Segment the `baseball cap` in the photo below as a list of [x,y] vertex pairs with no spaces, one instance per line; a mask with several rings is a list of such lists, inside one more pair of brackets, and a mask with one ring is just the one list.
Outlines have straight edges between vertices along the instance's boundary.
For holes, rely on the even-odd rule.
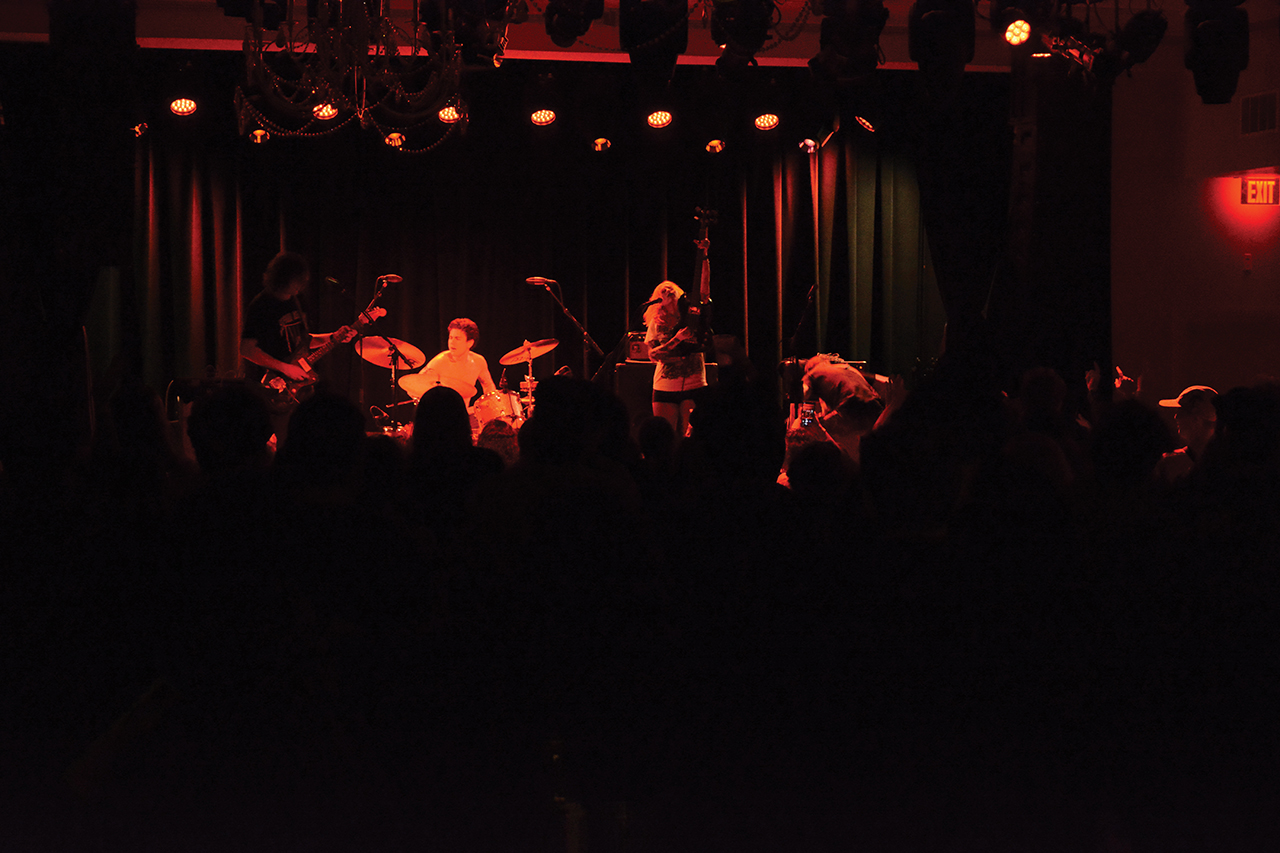
[[1158,405],[1162,407],[1177,408],[1190,411],[1210,420],[1216,420],[1216,410],[1214,402],[1218,396],[1217,392],[1209,386],[1195,385],[1185,388],[1176,398],[1159,400]]

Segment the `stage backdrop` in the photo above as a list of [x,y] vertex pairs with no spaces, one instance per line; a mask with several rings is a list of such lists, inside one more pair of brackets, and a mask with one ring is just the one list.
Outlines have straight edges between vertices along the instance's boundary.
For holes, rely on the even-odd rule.
[[[565,305],[606,353],[639,321],[638,307],[664,277],[689,287],[693,277],[696,208],[713,209],[719,216],[710,230],[715,330],[739,338],[759,369],[772,374],[781,358],[823,351],[868,361],[876,371],[907,374],[939,353],[947,305],[971,311],[1000,243],[1007,190],[1006,81],[990,75],[970,79],[952,122],[924,108],[914,74],[880,72],[875,134],[857,125],[850,99],[838,130],[814,156],[799,149],[800,119],[812,96],[808,69],[755,69],[780,106],[781,127],[770,134],[751,129],[746,98],[728,95],[710,67],[678,67],[675,77],[676,121],[664,132],[643,127],[629,89],[626,64],[506,62],[499,69],[468,69],[463,82],[471,119],[421,155],[394,151],[373,133],[350,125],[334,135],[254,144],[238,132],[231,103],[242,60],[238,55],[148,51],[138,65],[153,103],[167,74],[190,63],[203,86],[201,110],[185,123],[155,107],[136,145],[132,268],[98,281],[87,319],[93,363],[100,369],[125,350],[159,391],[173,378],[230,377],[241,371],[237,344],[244,307],[260,288],[263,266],[281,248],[301,252],[313,264],[312,289],[303,299],[314,331],[327,331],[353,319],[371,297],[379,274],[403,276],[382,299],[388,314],[373,330],[410,342],[430,356],[443,347],[449,320],[469,316],[481,327],[477,348],[499,378],[498,357],[527,340],[555,337],[561,345],[534,365],[541,378],[563,365],[589,377],[601,364],[545,288],[525,282],[531,275],[553,279]],[[364,404],[385,405],[393,395],[390,371],[367,364],[344,348],[329,356],[322,371],[335,388]],[[535,128],[523,116],[523,93],[539,75],[549,75],[569,105],[550,128]],[[728,147],[714,156],[702,147],[716,121]],[[935,274],[930,240],[943,244],[953,267]],[[606,152],[593,151],[589,140],[604,133],[614,142]],[[921,201],[921,172],[935,201]]]

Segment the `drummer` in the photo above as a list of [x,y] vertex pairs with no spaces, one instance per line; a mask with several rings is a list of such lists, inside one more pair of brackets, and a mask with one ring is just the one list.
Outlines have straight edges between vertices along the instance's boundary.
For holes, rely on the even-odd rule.
[[469,405],[475,396],[478,384],[483,395],[497,390],[484,357],[471,351],[478,337],[478,325],[468,318],[457,318],[449,323],[447,349],[433,357],[420,372],[427,380],[430,385],[445,385],[457,391]]

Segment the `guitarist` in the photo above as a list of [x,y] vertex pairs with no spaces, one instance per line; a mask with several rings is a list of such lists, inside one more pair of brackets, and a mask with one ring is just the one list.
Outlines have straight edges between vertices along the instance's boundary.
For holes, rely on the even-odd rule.
[[[252,300],[247,309],[240,344],[241,355],[247,361],[246,378],[256,386],[268,371],[275,371],[291,381],[306,382],[310,377],[309,371],[294,361],[295,354],[305,346],[313,349],[329,343],[332,338],[344,343],[355,337],[356,331],[347,325],[327,334],[310,334],[298,297],[308,286],[310,279],[309,263],[301,255],[291,252],[281,252],[271,260],[264,273],[262,291]],[[278,442],[284,439],[284,430],[291,408],[273,413],[273,422]]]
[[698,249],[694,275],[698,281],[698,299],[692,303],[681,288],[672,281],[663,281],[655,288],[645,310],[646,342],[651,357],[656,364],[653,382],[652,409],[654,415],[665,419],[672,425],[678,440],[687,436],[692,411],[699,396],[708,385],[705,366],[707,353],[714,355],[714,350],[709,348],[710,331],[706,316],[710,306],[710,274],[708,258],[709,241],[707,227],[715,214],[698,209],[700,232],[695,244]]

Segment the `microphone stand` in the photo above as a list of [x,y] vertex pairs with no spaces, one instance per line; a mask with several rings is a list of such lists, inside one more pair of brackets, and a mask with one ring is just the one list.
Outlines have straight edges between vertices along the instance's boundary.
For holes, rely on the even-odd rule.
[[[397,366],[402,360],[408,368],[412,368],[412,361],[402,356],[398,348],[389,336],[382,336],[387,343],[391,356],[391,380],[392,400],[390,408],[395,409],[399,405],[396,401],[398,385]],[[397,415],[393,417],[393,422],[396,427],[404,426]]]
[[591,337],[587,331],[565,305],[558,295],[549,287],[549,281],[540,281],[539,284],[552,296],[564,314],[578,330],[583,339],[584,353],[588,345],[599,357],[604,357],[605,353]]

